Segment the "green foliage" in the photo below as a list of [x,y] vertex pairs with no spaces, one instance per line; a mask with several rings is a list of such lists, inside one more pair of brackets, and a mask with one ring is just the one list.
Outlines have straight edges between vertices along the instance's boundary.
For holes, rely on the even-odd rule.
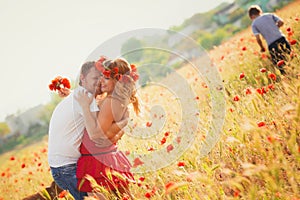
[[3,136],[9,133],[10,131],[9,127],[8,126],[5,122],[0,122],[0,136]]
[[139,40],[135,38],[130,38],[129,40],[124,43],[121,49],[121,52],[124,58],[125,58],[131,62],[139,62],[141,59],[143,55],[142,42]]
[[238,8],[238,9],[229,14],[228,19],[230,23],[231,21],[231,23],[235,21],[241,17],[246,14],[246,10],[245,10],[242,8]]
[[13,136],[6,139],[5,139],[4,143],[0,145],[0,154],[7,152],[16,148],[16,147],[21,148],[39,141],[48,134],[48,124],[46,125],[35,124],[30,127],[28,133],[25,135],[19,135],[17,134]]
[[247,16],[249,15],[244,15],[243,17],[242,15],[241,22],[241,29],[247,28],[247,27],[251,25],[251,21],[249,17]]
[[[49,122],[53,111],[56,106],[62,99],[55,92],[52,96],[52,100],[47,104],[44,107],[42,112],[40,113],[39,118],[42,122],[41,124],[34,124],[30,126],[28,131],[25,135],[20,135],[17,133],[14,135],[7,138],[6,138],[4,142],[0,144],[0,154],[14,149],[17,147],[23,147],[27,145],[29,145],[35,142],[40,141],[43,137],[47,135],[48,133]],[[9,129],[5,122],[0,124],[0,129],[4,130],[4,132],[9,133]]]
[[220,44],[228,38],[229,38],[235,33],[239,30],[239,28],[231,24],[228,24],[222,28],[219,28],[216,32],[212,34],[207,32],[200,32],[200,34],[198,38],[197,37],[197,41],[203,48],[207,49],[211,49],[214,46],[220,45]]

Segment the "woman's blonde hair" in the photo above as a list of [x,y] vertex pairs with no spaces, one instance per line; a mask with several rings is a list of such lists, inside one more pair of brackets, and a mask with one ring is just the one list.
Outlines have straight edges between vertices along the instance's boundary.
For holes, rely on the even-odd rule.
[[[103,65],[106,70],[110,70],[110,77],[116,80],[116,82],[114,90],[112,94],[112,97],[117,99],[127,106],[131,103],[133,104],[133,107],[136,114],[139,114],[140,110],[139,101],[136,95],[136,85],[135,81],[131,75],[132,69],[131,70],[131,65],[123,58],[116,58],[118,59],[104,61]],[[101,95],[101,91],[98,89],[97,93]],[[116,72],[116,68],[118,69]]]

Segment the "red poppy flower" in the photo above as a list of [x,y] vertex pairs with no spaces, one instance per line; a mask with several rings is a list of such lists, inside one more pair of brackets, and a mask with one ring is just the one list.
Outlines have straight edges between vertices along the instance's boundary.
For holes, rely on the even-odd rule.
[[170,135],[170,133],[169,132],[165,132],[165,134],[164,134],[166,137]]
[[152,126],[152,122],[147,122],[146,125],[147,127],[151,127]]
[[160,142],[161,146],[162,145],[166,143],[166,137],[163,137],[161,141]]
[[95,62],[95,65],[96,69],[102,73],[105,69],[103,65],[103,62],[107,60],[107,57],[103,56],[101,56],[98,61]]
[[55,89],[55,87],[52,83],[51,85],[50,83],[49,88],[51,91]]
[[277,62],[277,66],[280,67],[285,64],[285,61],[283,60],[281,60]]
[[259,88],[257,88],[256,91],[260,94],[262,95],[263,93],[261,89]]
[[47,152],[47,148],[43,148],[41,151],[41,153],[46,153]]
[[185,162],[181,161],[180,160],[177,164],[178,167],[184,167],[185,166]]
[[271,136],[267,136],[267,140],[271,143],[273,142],[274,138]]
[[240,99],[238,95],[236,95],[233,99],[233,101],[239,101]]
[[21,166],[21,168],[25,168],[26,165],[23,163]]
[[104,72],[102,73],[105,78],[110,78],[111,74],[111,71],[109,70],[104,70],[106,71],[102,71]]
[[290,32],[291,30],[291,28],[289,26],[286,30],[288,31],[286,32]]
[[268,70],[266,68],[262,68],[261,67],[260,72],[264,73]]
[[257,92],[262,95],[267,93],[268,92],[268,88],[262,87],[261,89],[257,89]]
[[56,78],[51,81],[51,84],[49,84],[49,89],[53,91],[60,90],[62,88],[66,88],[70,89],[71,87],[70,81],[66,78],[62,78],[61,76],[57,76]]
[[293,31],[289,31],[291,32],[288,32],[288,37],[294,36],[293,35]]
[[176,184],[172,181],[169,182],[165,184],[165,189],[167,190],[171,187],[175,185]]
[[16,157],[12,156],[10,158],[11,161],[15,160],[15,158]]
[[153,194],[151,192],[147,192],[146,194],[145,192],[145,197],[149,199],[151,198]]
[[105,69],[103,66],[102,62],[97,61],[95,64],[96,69],[102,73],[103,73],[103,72]]
[[119,69],[117,68],[119,67],[115,67],[111,70],[114,74],[118,74]]
[[262,59],[267,59],[267,55],[264,53],[262,53],[261,56]]
[[136,65],[132,64],[130,65],[131,67],[132,72],[136,72],[137,70],[137,69]]
[[137,81],[139,79],[139,75],[135,72],[131,72],[130,75],[134,81]]
[[242,49],[242,51],[246,51],[248,49],[244,46]]
[[240,191],[239,190],[235,190],[234,193],[234,197],[239,197],[240,193]]
[[246,88],[245,93],[247,95],[253,94],[252,93],[250,88]]
[[276,79],[276,75],[273,73],[271,73],[267,76],[270,78],[275,81]]
[[144,178],[146,177],[142,176],[138,179],[142,182],[146,179]]
[[175,182],[171,181],[165,184],[165,193],[168,194],[172,191],[175,189],[173,188],[177,188]]
[[246,76],[245,75],[244,73],[240,73],[239,78],[242,79]]
[[132,199],[128,196],[130,195],[124,194],[124,197],[123,195],[122,200],[127,200]]
[[66,78],[63,78],[61,81],[61,85],[62,83],[64,87],[70,89],[71,87],[70,81]]
[[174,149],[174,146],[171,144],[167,146],[167,151],[168,153]]
[[68,192],[69,191],[64,190],[63,191],[59,193],[58,197],[61,198],[63,198],[67,196]]
[[107,60],[107,57],[105,56],[99,56],[101,57],[97,60],[102,63]]
[[269,84],[268,87],[269,89],[274,90],[275,88],[274,84]]
[[139,159],[141,158],[135,158],[133,162],[134,162],[133,166],[134,168],[140,165],[143,165],[145,163]]
[[179,135],[176,139],[176,143],[177,141],[178,145],[181,141],[181,137]]
[[258,128],[259,127],[262,127],[266,125],[265,122],[261,121],[257,123]]
[[150,147],[146,150],[150,151],[154,151],[154,148],[152,147]]
[[294,45],[298,42],[294,39],[293,39],[289,41],[291,45]]

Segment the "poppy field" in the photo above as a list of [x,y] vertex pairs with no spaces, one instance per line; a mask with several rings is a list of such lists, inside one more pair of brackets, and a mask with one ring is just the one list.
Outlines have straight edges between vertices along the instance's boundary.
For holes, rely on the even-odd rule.
[[[171,92],[167,88],[154,85],[140,89],[140,97],[144,113],[151,113],[137,117],[133,114],[127,133],[119,142],[119,149],[123,151],[132,162],[135,175],[136,183],[130,184],[130,190],[136,199],[200,199],[245,199],[300,200],[300,49],[300,1],[298,0],[275,12],[286,22],[281,29],[291,43],[292,51],[285,61],[278,61],[277,66],[284,66],[287,75],[281,75],[278,69],[272,65],[268,52],[261,53],[250,28],[243,31],[208,52],[214,67],[216,67],[221,77],[223,85],[220,89],[224,94],[226,100],[224,121],[220,137],[214,147],[207,155],[203,156],[199,151],[206,140],[213,116],[210,89],[204,80],[198,77],[197,72],[192,66],[188,64],[177,71],[188,83],[195,95],[183,103]],[[51,184],[52,180],[47,159],[47,135],[40,142],[21,149],[17,148],[0,156],[0,200],[20,199],[40,191]],[[194,134],[193,140],[188,147],[181,151],[176,150],[187,136],[178,134],[182,123],[188,123],[189,118],[182,114],[182,104],[194,105],[190,118],[199,120],[196,126],[192,126],[185,134]],[[135,155],[140,154],[151,155],[160,150],[165,159],[170,158],[168,164],[157,164],[157,170],[148,170],[142,167],[147,162]],[[134,130],[141,125],[146,132],[142,139],[133,137]],[[57,199],[73,199],[65,192],[57,196]],[[159,108],[155,109],[146,105],[162,105],[163,110]],[[174,80],[171,74],[166,78],[166,82]],[[92,196],[88,199],[97,199]]]

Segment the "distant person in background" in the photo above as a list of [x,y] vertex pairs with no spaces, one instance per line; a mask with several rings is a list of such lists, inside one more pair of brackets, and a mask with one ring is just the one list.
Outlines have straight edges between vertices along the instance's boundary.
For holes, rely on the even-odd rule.
[[[291,47],[285,36],[279,28],[284,24],[283,20],[276,15],[272,13],[264,13],[258,5],[253,5],[249,7],[248,12],[249,16],[252,21],[252,31],[256,38],[258,45],[260,46],[261,52],[265,52],[266,50],[261,39],[260,34],[266,40],[273,64],[277,66],[277,62],[281,60],[285,60],[285,54],[289,54],[291,51]],[[282,66],[278,66],[279,70],[280,70],[281,74],[285,74],[285,71]]]
[[[77,177],[76,179],[77,161],[81,155],[79,148],[82,141],[83,133],[85,127],[83,115],[83,112],[78,101],[74,97],[74,95],[81,91],[86,91],[91,97],[95,93],[98,80],[102,72],[96,69],[95,62],[87,62],[82,65],[80,76],[79,87],[72,92],[65,90],[60,91],[60,96],[65,97],[56,107],[52,115],[49,126],[48,153],[48,160],[53,178],[57,185],[61,188],[69,191],[76,200],[81,200],[88,194],[85,192],[80,192],[77,187]],[[120,122],[112,124],[108,132],[112,131],[115,137],[110,139],[102,138],[97,140],[98,146],[103,147],[109,146],[117,141],[123,135],[124,131],[120,131],[121,127],[126,127],[128,119],[122,119]],[[90,112],[95,112],[99,111],[98,107],[95,102],[90,107]]]

